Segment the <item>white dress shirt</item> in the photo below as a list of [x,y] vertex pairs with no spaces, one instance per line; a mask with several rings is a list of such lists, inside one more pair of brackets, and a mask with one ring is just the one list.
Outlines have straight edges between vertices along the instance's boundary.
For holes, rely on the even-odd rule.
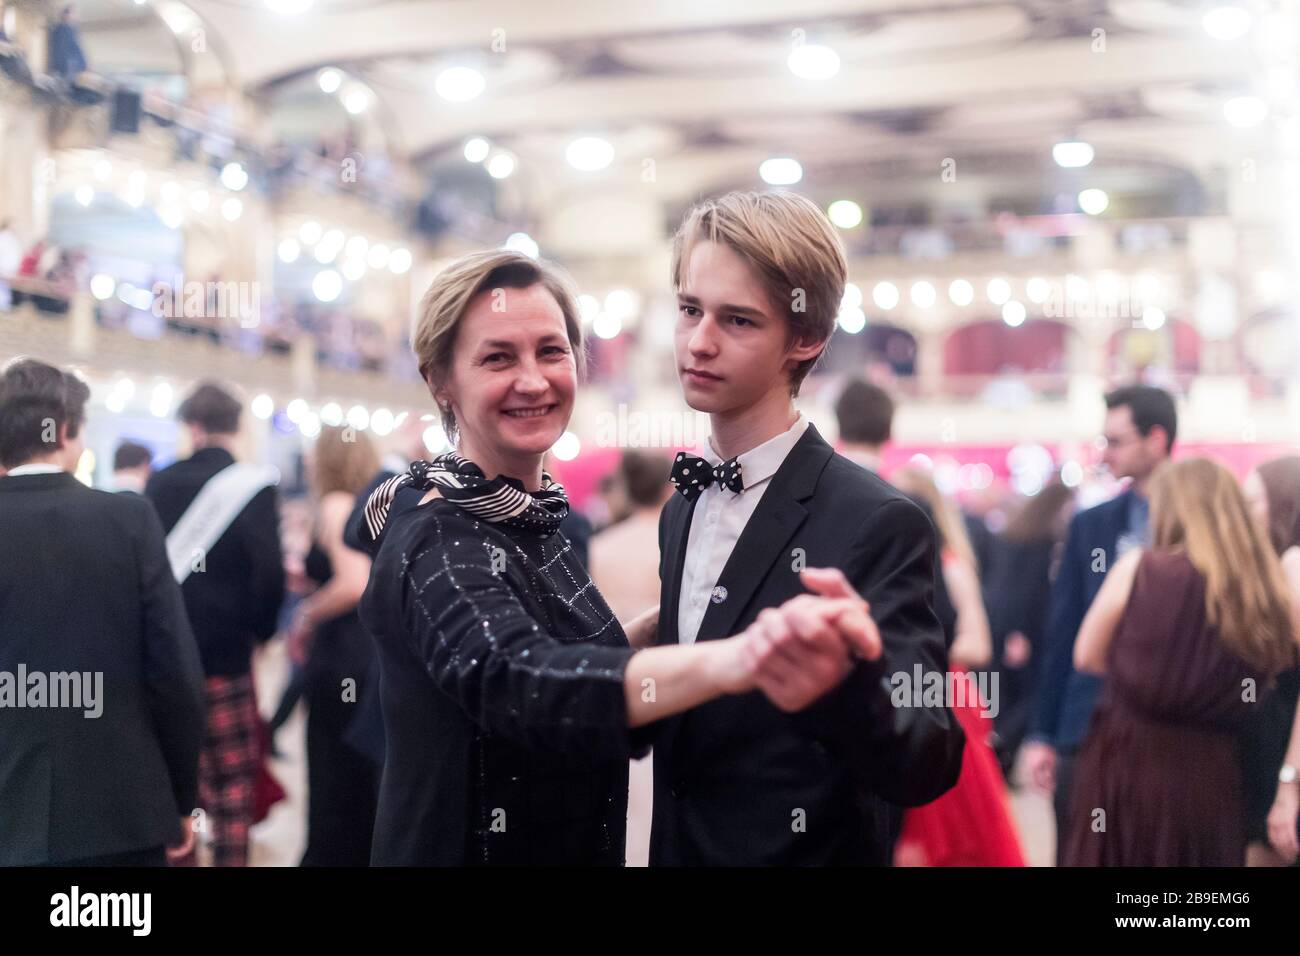
[[65,469],[56,465],[45,463],[32,463],[18,466],[6,472],[8,477],[16,477],[26,475],[62,473]]
[[[775,473],[808,427],[809,422],[800,414],[791,428],[738,457],[744,488],[738,494],[715,482],[703,490],[695,504],[688,537],[678,609],[679,643],[693,644],[710,601],[721,603],[727,597],[716,584],[736,544]],[[696,453],[715,466],[723,461],[712,448],[711,442]]]

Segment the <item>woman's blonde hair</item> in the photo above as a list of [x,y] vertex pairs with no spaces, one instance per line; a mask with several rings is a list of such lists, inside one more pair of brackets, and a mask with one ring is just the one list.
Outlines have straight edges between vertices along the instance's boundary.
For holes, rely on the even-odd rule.
[[1225,467],[1205,458],[1192,458],[1162,466],[1153,477],[1150,492],[1152,547],[1183,550],[1206,581],[1206,612],[1225,646],[1242,659],[1270,676],[1295,665],[1297,647],[1291,624],[1289,592],[1279,560],[1251,513],[1237,481]]
[[323,497],[331,492],[342,491],[355,496],[361,492],[374,477],[379,467],[379,458],[369,435],[351,427],[327,426],[322,428],[314,447],[314,465],[311,483],[318,497]]
[[[681,291],[693,248],[699,240],[725,244],[743,258],[755,272],[775,313],[788,321],[789,341],[828,342],[834,330],[847,278],[847,263],[844,247],[834,227],[814,202],[792,192],[734,192],[701,203],[690,210],[674,237],[671,270],[675,290]],[[820,358],[820,354],[799,363],[791,373],[791,393],[797,396],[801,383]]]
[[896,470],[889,479],[899,490],[924,502],[931,512],[940,540],[940,544],[965,561],[978,573],[979,565],[963,517],[955,503],[940,491],[929,472],[912,465],[908,465]]
[[[421,375],[432,393],[443,384],[450,370],[458,328],[473,301],[481,293],[501,288],[524,289],[540,284],[554,297],[564,316],[567,335],[580,377],[586,369],[581,324],[569,277],[556,265],[511,250],[495,249],[468,254],[450,263],[437,274],[421,300],[411,333],[411,344]],[[449,407],[439,407],[444,431],[453,441],[456,434],[455,416]]]

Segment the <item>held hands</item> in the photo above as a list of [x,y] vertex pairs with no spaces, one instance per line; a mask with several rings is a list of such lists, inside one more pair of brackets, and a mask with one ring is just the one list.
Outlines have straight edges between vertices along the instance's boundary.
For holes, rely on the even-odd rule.
[[742,685],[736,690],[759,689],[779,708],[790,713],[804,709],[843,681],[852,670],[854,657],[874,661],[882,655],[882,645],[878,629],[869,614],[869,605],[857,594],[839,569],[806,569],[801,579],[815,594],[801,595],[776,608],[765,609],[747,630],[735,638],[742,663]]

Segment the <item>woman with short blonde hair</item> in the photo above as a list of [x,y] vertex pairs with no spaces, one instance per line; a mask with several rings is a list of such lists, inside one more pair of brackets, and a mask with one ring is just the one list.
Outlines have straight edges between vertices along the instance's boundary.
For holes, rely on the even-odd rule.
[[[583,333],[570,278],[553,265],[510,250],[494,249],[466,255],[449,264],[438,276],[421,299],[412,329],[411,344],[422,377],[431,389],[437,389],[448,375],[454,351],[458,327],[475,297],[490,291],[493,310],[504,311],[509,292],[540,285],[553,297],[560,310],[579,379],[585,374],[586,362]],[[439,408],[445,433],[452,443],[456,438],[457,426],[454,413],[440,402]]]

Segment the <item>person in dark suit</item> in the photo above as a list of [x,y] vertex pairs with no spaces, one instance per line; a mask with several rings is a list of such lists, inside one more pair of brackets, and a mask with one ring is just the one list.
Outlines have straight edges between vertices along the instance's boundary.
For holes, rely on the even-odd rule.
[[662,593],[658,642],[704,645],[738,629],[756,625],[778,638],[785,628],[770,609],[805,590],[856,601],[870,610],[884,648],[874,659],[852,661],[835,688],[794,718],[770,702],[780,688],[760,682],[762,692],[714,700],[670,721],[654,742],[654,801],[650,864],[661,865],[810,865],[887,863],[896,805],[922,805],[954,786],[960,770],[964,736],[948,706],[913,706],[913,695],[890,692],[921,673],[947,670],[942,631],[934,609],[935,529],[916,505],[871,472],[837,454],[795,407],[793,398],[833,332],[847,272],[841,240],[816,205],[792,193],[732,193],[691,210],[673,243],[673,278],[680,303],[674,350],[687,405],[710,414],[712,436],[699,455],[679,454],[671,476],[679,491],[663,510],[660,527]]
[[1075,759],[1096,706],[1103,680],[1097,675],[1078,671],[1072,666],[1074,643],[1080,627],[1110,568],[1126,553],[1149,542],[1148,488],[1153,475],[1170,457],[1178,428],[1174,398],[1162,389],[1144,385],[1128,385],[1107,393],[1103,462],[1114,476],[1132,481],[1116,498],[1075,514],[1070,524],[1057,575],[1051,589],[1044,651],[1040,658],[1033,719],[1021,753],[1027,773],[1038,788],[1053,793],[1058,835],[1057,860],[1061,864],[1064,841],[1058,836],[1070,831],[1070,805]]
[[148,448],[135,442],[127,440],[120,443],[114,452],[113,467],[110,490],[120,493],[131,494],[142,496],[152,472],[152,454]]
[[[144,499],[88,489],[71,474],[82,452],[88,387],[73,375],[32,359],[19,359],[0,372],[0,465],[8,470],[0,484],[0,624],[0,865],[165,865],[165,846],[182,855],[193,843],[190,812],[195,805],[203,717],[202,670],[179,590],[170,572],[158,517]],[[73,699],[32,707],[34,680],[56,687],[56,674],[72,679]]]
[[[209,717],[201,764],[201,788],[210,828],[215,866],[247,865],[248,835],[254,812],[254,783],[260,762],[258,718],[251,674],[252,648],[274,635],[285,586],[275,486],[267,482],[257,490],[211,542],[200,547],[182,587],[189,618],[197,638],[205,675]],[[164,529],[171,534],[208,483],[237,465],[232,452],[243,406],[219,384],[203,383],[179,406],[178,417],[188,431],[194,454],[154,474],[145,492],[156,507]]]

